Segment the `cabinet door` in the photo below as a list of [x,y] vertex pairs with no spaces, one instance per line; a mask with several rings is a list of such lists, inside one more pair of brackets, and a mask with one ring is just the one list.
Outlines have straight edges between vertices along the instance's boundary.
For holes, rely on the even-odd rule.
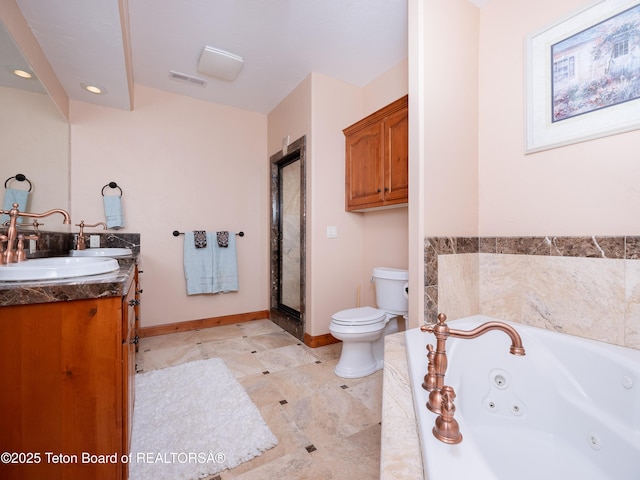
[[[0,350],[4,358],[0,364],[0,452],[39,452],[42,460],[36,464],[0,464],[0,476],[3,480],[44,479],[51,480],[74,479],[110,480],[122,478],[122,463],[85,463],[81,462],[83,452],[96,455],[120,454],[122,444],[121,417],[121,393],[122,377],[120,367],[122,333],[116,320],[122,317],[120,297],[1,307],[0,316]],[[66,458],[68,463],[53,463],[57,459]],[[47,459],[46,452],[57,457]]]
[[380,161],[384,150],[384,136],[382,123],[374,123],[346,137],[346,210],[352,210],[373,203],[381,201],[383,197],[383,167]]
[[384,197],[385,203],[396,203],[408,201],[408,114],[407,107],[390,115],[385,121],[384,191]]

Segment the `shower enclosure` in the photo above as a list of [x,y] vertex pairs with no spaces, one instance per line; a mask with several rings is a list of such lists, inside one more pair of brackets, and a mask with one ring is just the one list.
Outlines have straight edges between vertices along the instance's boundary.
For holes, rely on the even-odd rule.
[[301,137],[271,157],[271,284],[271,299],[270,312],[271,320],[299,339],[303,341],[305,321],[305,212],[306,187],[305,160],[305,137]]

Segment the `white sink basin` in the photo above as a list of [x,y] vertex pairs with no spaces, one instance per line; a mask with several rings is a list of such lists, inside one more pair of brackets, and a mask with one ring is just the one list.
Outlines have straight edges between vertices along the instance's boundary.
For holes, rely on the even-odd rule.
[[132,250],[129,248],[91,248],[83,250],[72,250],[69,252],[70,256],[75,257],[119,257],[128,256],[132,255]]
[[0,281],[50,280],[95,275],[115,271],[119,269],[119,265],[116,259],[104,257],[100,258],[53,257],[49,258],[30,259],[22,262],[5,265],[0,265]]

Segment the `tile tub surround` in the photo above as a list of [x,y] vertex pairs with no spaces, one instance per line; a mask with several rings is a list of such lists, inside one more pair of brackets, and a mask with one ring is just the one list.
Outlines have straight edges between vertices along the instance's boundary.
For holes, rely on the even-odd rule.
[[[406,354],[406,344],[405,331],[385,336],[382,405],[381,456],[380,461],[380,480],[420,480],[424,478],[422,456],[417,426],[417,417],[415,413]],[[425,374],[426,370],[426,354],[425,356]]]
[[450,320],[478,313],[634,348],[640,347],[640,237],[627,236],[623,237],[495,237],[473,238],[433,237],[425,239],[425,320],[434,321],[439,311],[446,312]]

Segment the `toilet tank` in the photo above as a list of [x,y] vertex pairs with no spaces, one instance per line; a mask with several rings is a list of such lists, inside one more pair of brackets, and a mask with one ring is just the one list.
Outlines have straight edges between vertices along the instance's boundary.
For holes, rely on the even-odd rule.
[[377,308],[393,314],[404,315],[408,313],[408,294],[406,289],[408,289],[408,271],[399,269],[382,267],[376,267],[373,271],[373,279],[375,283],[376,301]]

